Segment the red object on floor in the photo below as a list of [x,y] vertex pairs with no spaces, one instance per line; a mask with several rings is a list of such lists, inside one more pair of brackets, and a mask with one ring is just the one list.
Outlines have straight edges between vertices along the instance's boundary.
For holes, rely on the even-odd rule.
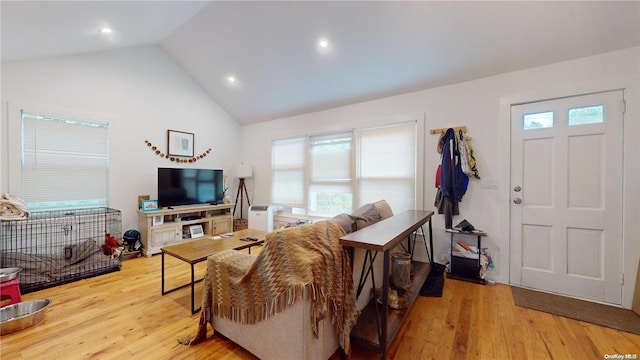
[[15,279],[4,283],[0,283],[0,307],[2,307],[21,302],[21,296],[19,284],[19,279]]

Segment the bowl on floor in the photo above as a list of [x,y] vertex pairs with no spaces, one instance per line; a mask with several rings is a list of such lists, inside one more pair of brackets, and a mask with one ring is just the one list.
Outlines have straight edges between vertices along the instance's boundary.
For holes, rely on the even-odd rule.
[[51,300],[47,299],[38,299],[34,300],[24,301],[1,308],[0,309],[0,335],[4,335],[19,331],[29,327],[37,323],[43,319],[44,315],[44,310],[51,304]]
[[22,268],[12,267],[14,268],[0,268],[0,283],[8,282],[14,280],[17,276],[20,271],[22,271]]

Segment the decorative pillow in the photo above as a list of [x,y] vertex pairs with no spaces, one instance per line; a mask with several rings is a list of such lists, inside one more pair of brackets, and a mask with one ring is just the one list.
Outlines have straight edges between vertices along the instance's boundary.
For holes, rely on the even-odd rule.
[[355,220],[350,217],[349,215],[345,214],[340,214],[335,216],[331,219],[331,220],[335,221],[342,227],[346,234],[348,234],[354,231],[355,229]]
[[377,222],[381,220],[380,214],[377,208],[374,204],[366,204],[359,208],[349,215],[352,219],[356,220],[356,230],[358,230]]
[[91,239],[87,239],[87,240],[72,247],[72,254],[70,260],[68,258],[69,264],[75,264],[100,251],[100,248],[96,245],[95,241]]

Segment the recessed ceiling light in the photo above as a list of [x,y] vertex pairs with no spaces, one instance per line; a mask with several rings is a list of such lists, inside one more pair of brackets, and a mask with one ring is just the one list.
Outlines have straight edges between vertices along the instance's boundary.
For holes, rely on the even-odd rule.
[[227,86],[231,87],[235,87],[239,86],[239,81],[237,77],[233,74],[229,74],[225,76],[224,81]]
[[317,51],[320,53],[327,53],[331,51],[331,42],[326,38],[321,38],[317,41],[316,46],[317,44]]
[[114,31],[112,29],[108,27],[104,27],[104,28],[99,29],[100,33],[105,34],[110,34]]

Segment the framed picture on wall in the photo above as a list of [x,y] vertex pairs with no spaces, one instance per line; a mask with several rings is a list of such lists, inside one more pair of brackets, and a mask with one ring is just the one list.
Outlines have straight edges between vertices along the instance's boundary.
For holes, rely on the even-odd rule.
[[173,130],[168,130],[168,156],[193,157],[194,155],[194,134],[190,133]]

